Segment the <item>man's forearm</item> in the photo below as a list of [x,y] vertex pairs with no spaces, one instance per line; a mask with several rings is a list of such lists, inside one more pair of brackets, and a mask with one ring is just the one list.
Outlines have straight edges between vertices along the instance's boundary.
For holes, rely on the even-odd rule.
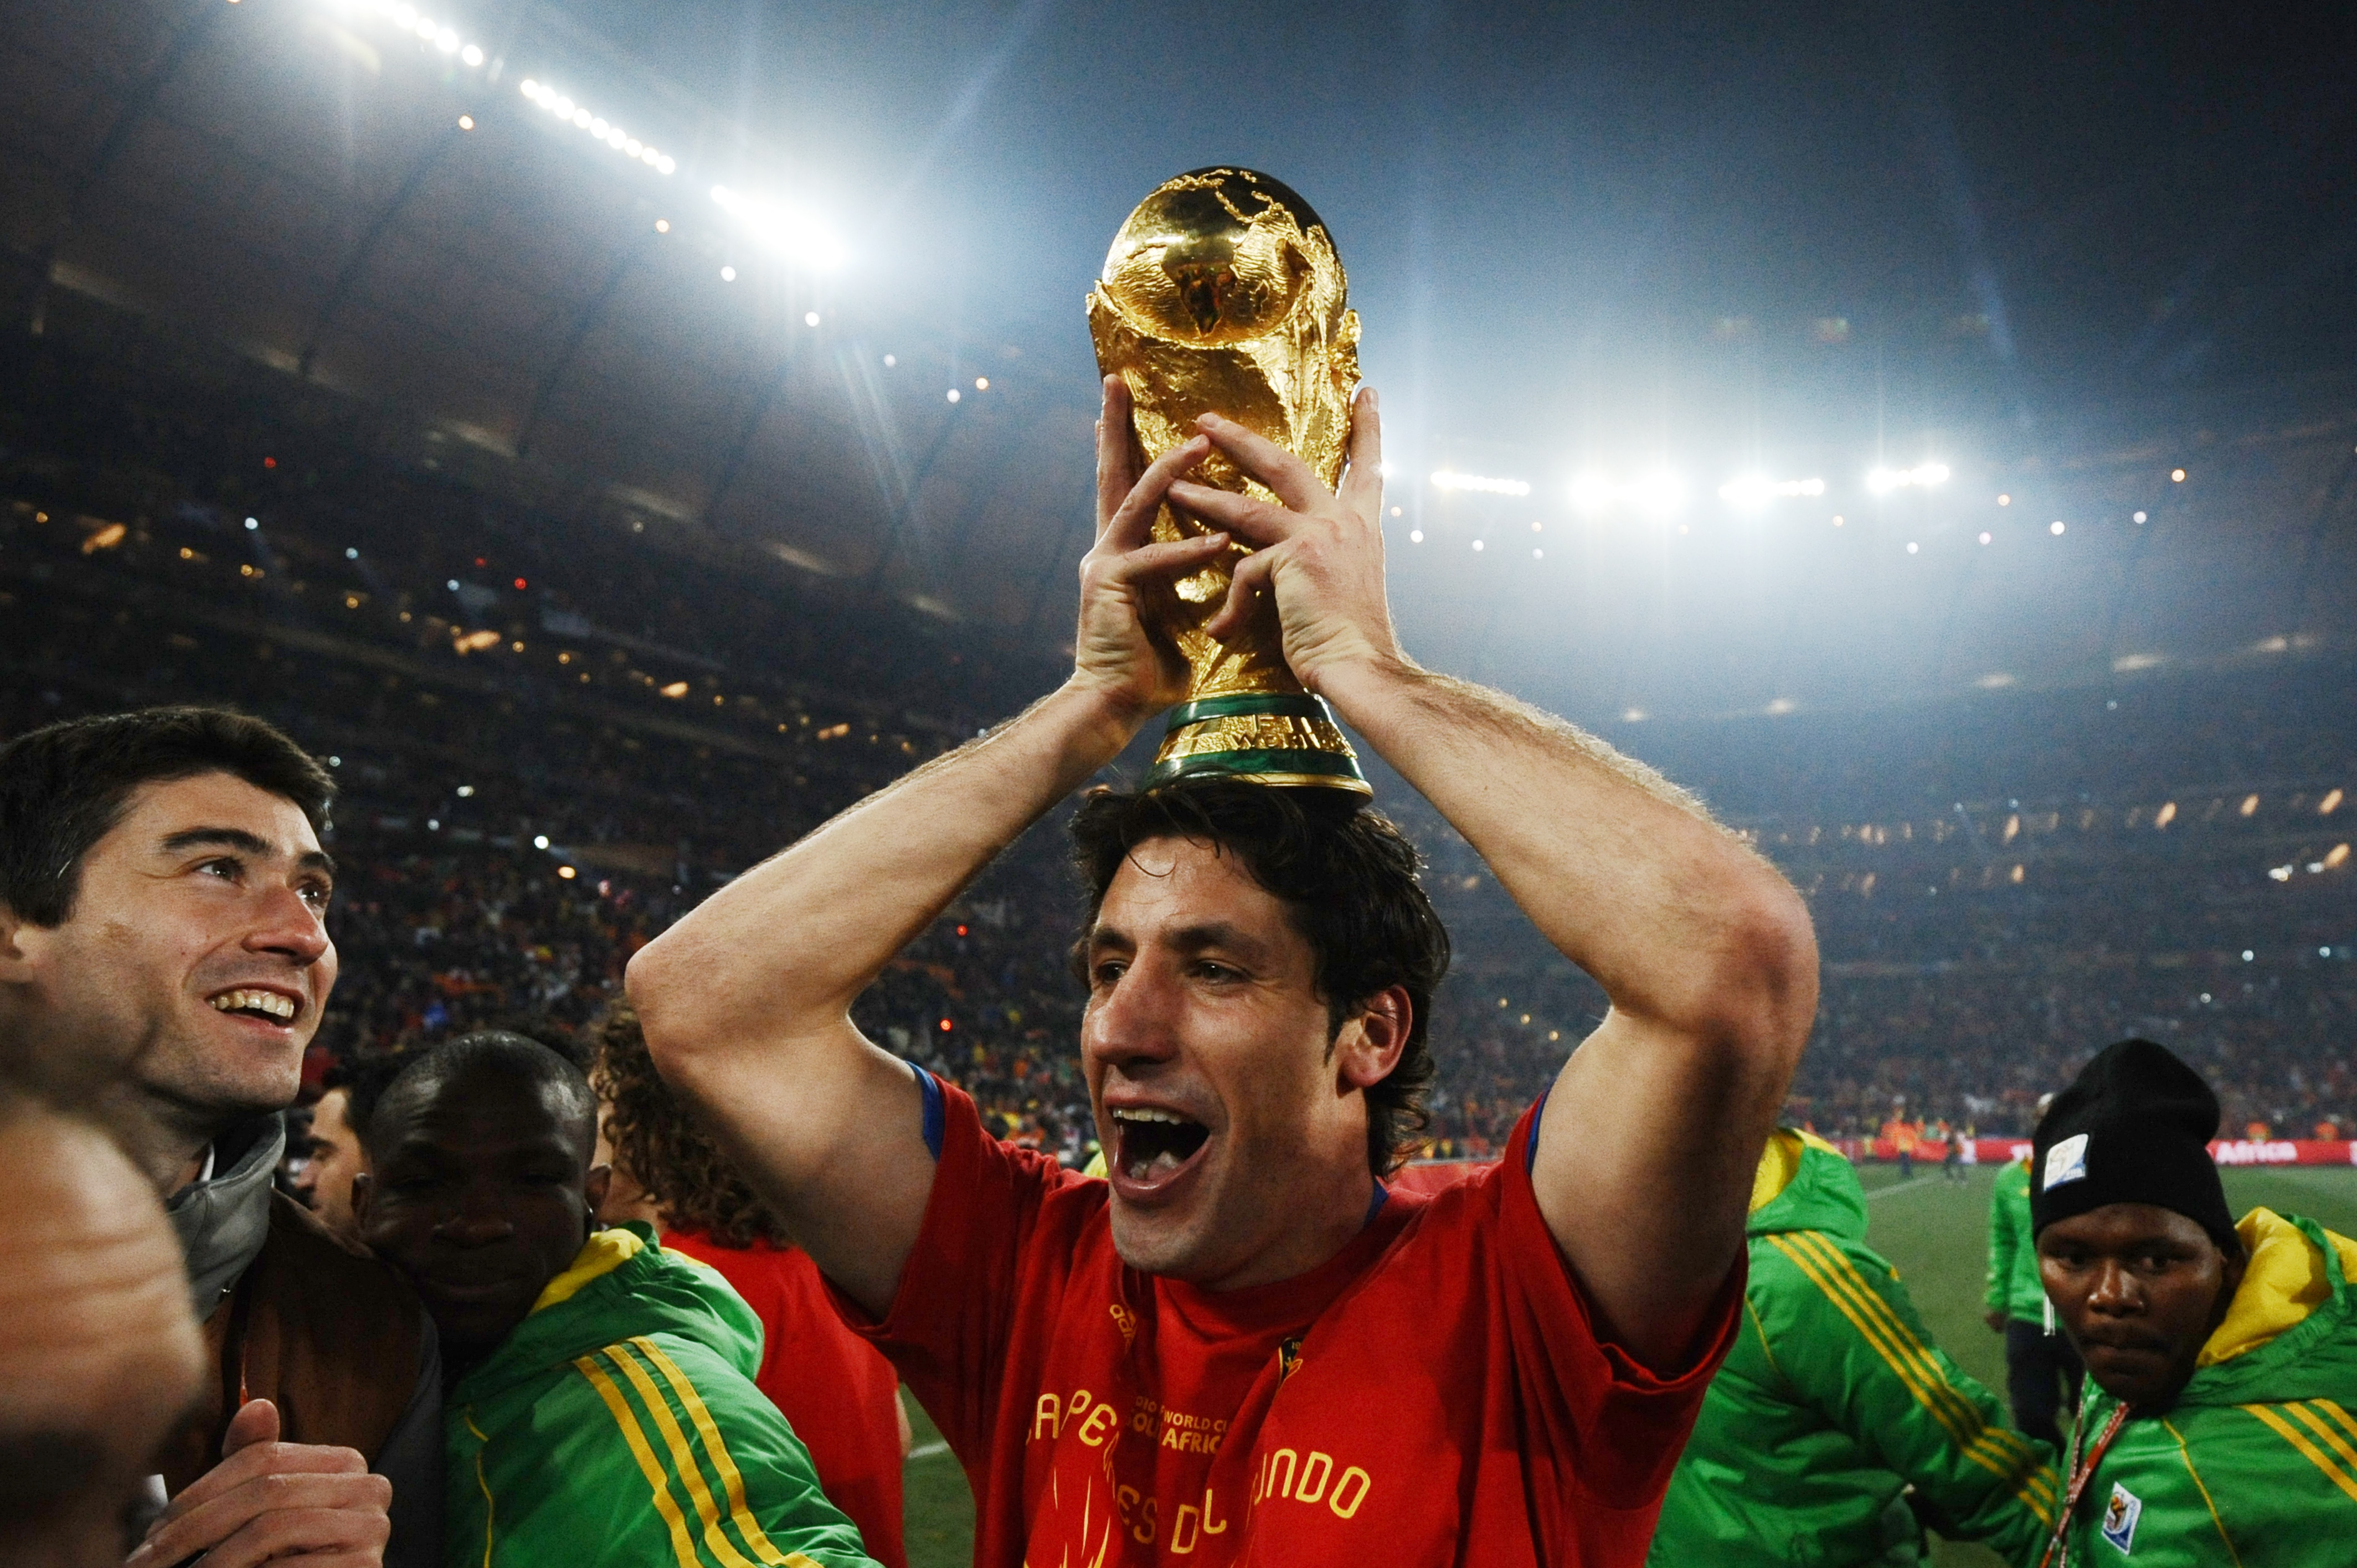
[[802,1019],[839,1019],[873,978],[979,872],[1033,822],[1121,751],[1137,724],[1074,682],[1060,688],[1015,719],[866,799],[723,889],[641,951],[631,966],[630,991],[644,1013],[663,1015],[664,1035],[675,1044],[794,1034]]
[[1667,1023],[1700,1026],[1730,1004],[1726,968],[1742,968],[1764,925],[1798,911],[1797,899],[1779,872],[1714,822],[1695,798],[1594,736],[1492,690],[1401,663],[1361,669],[1329,682],[1325,693],[1343,716],[1466,837],[1548,940],[1600,983],[1616,1007]]

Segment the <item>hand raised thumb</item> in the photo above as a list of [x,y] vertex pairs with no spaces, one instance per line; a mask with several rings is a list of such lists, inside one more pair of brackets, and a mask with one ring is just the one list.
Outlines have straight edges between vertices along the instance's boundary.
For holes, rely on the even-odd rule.
[[222,1439],[222,1455],[224,1459],[249,1446],[277,1442],[281,1434],[281,1421],[275,1406],[270,1400],[257,1399],[245,1403],[231,1420]]

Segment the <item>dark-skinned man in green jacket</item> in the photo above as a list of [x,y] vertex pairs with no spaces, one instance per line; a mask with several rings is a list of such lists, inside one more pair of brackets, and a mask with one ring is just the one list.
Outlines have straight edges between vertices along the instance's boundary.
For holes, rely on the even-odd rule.
[[2000,1402],[1932,1344],[1895,1270],[1867,1246],[1865,1194],[1849,1162],[1819,1138],[1783,1129],[1770,1138],[1756,1179],[1749,1224],[1749,1271],[1742,1333],[1713,1384],[1667,1493],[1649,1568],[1897,1564],[1918,1561],[1921,1531],[1901,1495],[1908,1487],[1949,1533],[1983,1541],[2012,1561],[2034,1552],[2055,1520],[2059,1485],[2050,1449],[2007,1428]]
[[393,1079],[359,1130],[370,1166],[355,1186],[355,1208],[366,1242],[410,1279],[436,1323],[451,1382],[446,1400],[446,1568],[877,1568],[848,1519],[823,1496],[806,1449],[751,1379],[760,1359],[760,1320],[715,1270],[659,1246],[650,1227],[591,1229],[610,1172],[595,1164],[597,1101],[580,1069],[543,1044],[489,1030],[421,1051]]
[[2341,1568],[2357,1562],[2357,1244],[2308,1220],[2258,1208],[2233,1223],[2207,1144],[2218,1128],[2219,1102],[2199,1074],[2158,1044],[2129,1039],[2098,1055],[2042,1119],[2033,1142],[2033,1222],[2044,1290],[2086,1364],[2088,1380],[2068,1459],[2065,1519],[2035,1560],[2045,1568],[2124,1563],[2126,1568]]

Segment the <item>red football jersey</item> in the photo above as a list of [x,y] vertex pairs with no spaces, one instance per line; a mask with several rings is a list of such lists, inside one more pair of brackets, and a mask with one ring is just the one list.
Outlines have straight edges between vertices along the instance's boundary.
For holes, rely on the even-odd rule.
[[1311,1273],[1267,1286],[1215,1294],[1125,1268],[1110,1239],[1107,1186],[989,1136],[966,1095],[945,1086],[942,1153],[921,1231],[887,1320],[861,1329],[892,1359],[961,1458],[976,1494],[979,1568],[1356,1564],[1376,1563],[1635,1568],[1643,1562],[1667,1479],[1736,1325],[1743,1278],[1738,1262],[1714,1313],[1707,1353],[1665,1378],[1596,1337],[1583,1295],[1537,1209],[1526,1154],[1534,1117],[1526,1112],[1501,1163],[1437,1195],[1390,1194],[1357,1239]]
[[903,1537],[903,1470],[896,1372],[876,1350],[844,1327],[813,1262],[800,1248],[777,1248],[761,1242],[745,1250],[724,1246],[699,1233],[664,1231],[660,1244],[715,1267],[745,1298],[764,1325],[764,1348],[755,1384],[779,1407],[812,1455],[822,1488],[861,1531],[868,1554],[888,1568],[907,1568]]

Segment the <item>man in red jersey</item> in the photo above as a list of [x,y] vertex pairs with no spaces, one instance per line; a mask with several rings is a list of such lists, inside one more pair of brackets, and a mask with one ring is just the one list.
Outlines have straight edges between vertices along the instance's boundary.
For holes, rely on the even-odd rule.
[[[629,981],[655,1056],[942,1425],[975,1486],[979,1564],[1640,1563],[1670,1470],[1738,1313],[1750,1176],[1814,1012],[1814,944],[1798,896],[1681,792],[1593,738],[1493,693],[1418,669],[1397,648],[1384,599],[1376,409],[1362,392],[1339,495],[1283,450],[1220,418],[1142,473],[1117,380],[1099,427],[1099,540],[1083,564],[1074,675],[1025,714],[863,803],[726,888],[635,958]],[[1209,631],[1229,639],[1254,615],[1275,615],[1289,667],[1462,832],[1545,936],[1602,984],[1613,1004],[1489,1173],[1426,1199],[1384,1190],[1390,1136],[1412,1112],[1435,949],[1406,843],[1376,817],[1234,784],[1087,806],[1097,903],[1083,946],[1091,993],[1080,1046],[1111,1176],[1095,1182],[989,1137],[968,1098],[867,1043],[847,1020],[856,996],[993,856],[1106,763],[1185,687],[1186,665],[1139,618],[1146,595],[1222,558],[1231,536],[1253,547]],[[1269,488],[1275,505],[1184,481],[1214,449]],[[1157,543],[1148,531],[1166,497],[1226,532]]]

